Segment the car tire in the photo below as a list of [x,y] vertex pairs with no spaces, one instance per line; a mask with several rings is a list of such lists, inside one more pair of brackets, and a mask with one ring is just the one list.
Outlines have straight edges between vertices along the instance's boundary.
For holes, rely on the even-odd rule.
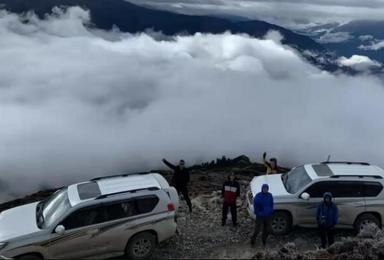
[[23,255],[15,258],[17,260],[43,260],[40,256],[33,254],[25,254],[27,255]]
[[144,232],[136,235],[130,239],[127,245],[126,250],[126,255],[129,259],[136,260],[141,260],[150,258],[156,246],[156,239],[155,235],[149,232]]
[[277,211],[272,215],[271,226],[271,230],[272,234],[277,235],[284,235],[288,233],[291,229],[292,223],[290,214],[287,212],[281,211]]
[[367,213],[368,214],[364,214],[360,216],[359,216],[355,223],[355,231],[358,233],[367,225],[372,223],[377,225],[377,226],[381,228],[380,225],[380,221],[375,215]]

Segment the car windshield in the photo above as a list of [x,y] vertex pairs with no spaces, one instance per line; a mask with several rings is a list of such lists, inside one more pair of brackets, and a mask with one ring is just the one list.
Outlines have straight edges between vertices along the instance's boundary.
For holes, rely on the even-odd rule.
[[282,179],[285,187],[288,192],[292,194],[294,194],[298,192],[298,191],[312,181],[305,169],[304,166],[299,166],[287,173],[282,175]]
[[49,227],[56,222],[58,218],[71,208],[67,192],[67,188],[65,188],[53,194],[44,205],[43,213],[44,221],[44,227]]

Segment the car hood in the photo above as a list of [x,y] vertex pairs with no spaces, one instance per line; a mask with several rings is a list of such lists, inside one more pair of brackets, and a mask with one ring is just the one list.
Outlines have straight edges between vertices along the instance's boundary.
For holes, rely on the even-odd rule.
[[0,213],[0,242],[4,241],[25,235],[37,232],[40,230],[37,226],[36,219],[36,205],[39,203],[32,203],[30,204],[24,205],[7,210]]
[[274,196],[283,196],[290,195],[285,188],[283,183],[281,177],[282,174],[272,174],[268,175],[265,175],[254,177],[250,184],[251,186],[251,190],[254,197],[257,193],[261,192],[261,188],[263,184],[268,184],[269,186],[269,192]]

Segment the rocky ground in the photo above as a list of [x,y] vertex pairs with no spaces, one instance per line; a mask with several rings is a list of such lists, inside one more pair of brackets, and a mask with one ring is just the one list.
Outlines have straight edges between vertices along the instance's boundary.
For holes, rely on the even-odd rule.
[[[178,222],[179,234],[165,244],[161,245],[154,254],[154,258],[176,258],[221,259],[226,258],[233,259],[266,258],[275,259],[283,254],[279,250],[287,251],[287,255],[314,250],[317,251],[320,241],[316,230],[312,229],[295,228],[289,235],[283,236],[270,236],[267,247],[263,248],[259,240],[253,248],[250,244],[250,238],[252,234],[254,222],[250,219],[246,209],[245,198],[245,194],[249,181],[253,176],[239,175],[242,192],[238,205],[238,227],[232,227],[229,214],[229,218],[226,226],[221,227],[221,211],[222,201],[220,195],[220,185],[227,174],[223,172],[216,173],[207,173],[207,180],[214,180],[210,188],[201,191],[202,195],[196,192],[196,188],[192,186],[192,190],[195,195],[192,200],[194,210],[191,216],[187,212],[187,207],[185,201],[181,200]],[[338,231],[336,235],[336,241],[341,241],[344,237],[353,235],[353,232],[343,231]]]

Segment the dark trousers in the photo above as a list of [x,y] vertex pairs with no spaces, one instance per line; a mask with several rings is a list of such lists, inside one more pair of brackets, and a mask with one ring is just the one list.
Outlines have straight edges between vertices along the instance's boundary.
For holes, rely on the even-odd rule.
[[322,248],[326,248],[328,241],[328,246],[331,246],[334,242],[334,228],[332,227],[329,228],[320,226],[319,229],[321,241],[321,246]]
[[232,219],[233,226],[237,224],[237,208],[236,203],[229,203],[225,202],[223,203],[222,216],[222,222],[223,226],[225,224],[227,219],[228,212],[229,208],[231,213]]
[[261,230],[262,230],[262,242],[264,246],[266,243],[267,238],[271,231],[271,216],[267,216],[265,217],[257,217],[255,223],[254,233],[251,239],[251,243],[254,244],[257,237]]
[[176,189],[178,193],[178,194],[182,194],[188,206],[190,212],[192,212],[192,206],[191,201],[188,194],[188,189],[185,185],[185,187],[176,187]]

